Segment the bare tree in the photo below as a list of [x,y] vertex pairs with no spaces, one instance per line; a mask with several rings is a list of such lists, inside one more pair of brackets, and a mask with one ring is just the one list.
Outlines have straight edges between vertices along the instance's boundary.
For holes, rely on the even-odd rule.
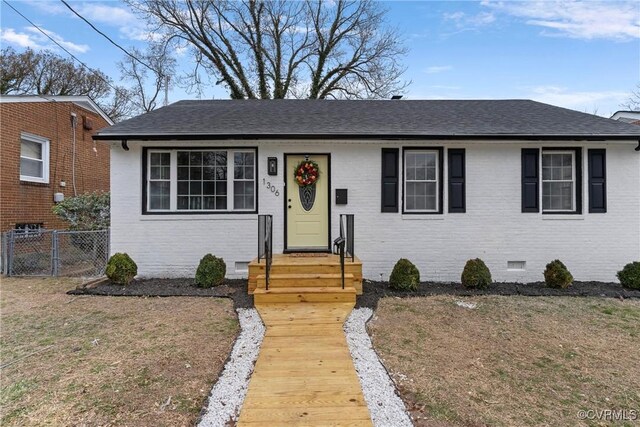
[[135,47],[130,49],[132,56],[125,56],[124,60],[117,64],[121,74],[122,80],[131,82],[132,86],[128,91],[133,112],[139,114],[151,111],[158,107],[163,91],[168,89],[171,77],[174,73],[176,64],[175,59],[169,55],[166,44],[150,43],[145,54]]
[[97,100],[107,95],[111,90],[106,75],[98,71],[88,70],[80,65],[76,66],[72,61],[48,51],[36,52],[28,49],[20,53],[9,47],[2,50],[0,57],[0,93],[5,94],[71,95],[86,95]]
[[124,87],[114,86],[106,75],[99,71],[86,69],[82,66],[74,64],[72,60],[64,58],[48,51],[38,52],[28,49],[19,53],[9,47],[2,49],[0,56],[0,94],[31,95],[68,95],[79,96],[86,95],[93,99],[115,122],[131,116],[135,112],[131,103],[133,95]]
[[232,99],[301,97],[314,98],[384,98],[403,91],[408,83],[400,79],[405,70],[400,62],[406,52],[397,30],[388,26],[385,19],[386,12],[379,3],[372,0],[337,0],[333,2],[322,1],[250,0],[237,1],[211,0],[128,0],[129,5],[166,36],[164,41],[184,43],[192,49],[196,62],[195,77],[199,68],[203,68],[220,84],[225,85]]
[[638,83],[635,89],[632,90],[630,95],[626,102],[620,105],[620,107],[626,110],[633,111],[640,111],[640,83]]

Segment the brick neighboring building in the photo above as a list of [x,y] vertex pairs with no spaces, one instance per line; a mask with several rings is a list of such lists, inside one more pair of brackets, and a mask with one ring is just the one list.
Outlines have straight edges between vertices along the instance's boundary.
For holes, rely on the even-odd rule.
[[[29,227],[40,227],[48,229],[67,229],[67,224],[56,217],[51,211],[56,193],[62,193],[65,199],[73,196],[95,191],[109,191],[110,156],[108,144],[93,141],[93,133],[114,123],[88,96],[1,96],[0,101],[0,231]],[[75,129],[71,124],[75,113]],[[75,162],[75,181],[73,168]],[[74,150],[74,133],[75,137],[75,155]]]

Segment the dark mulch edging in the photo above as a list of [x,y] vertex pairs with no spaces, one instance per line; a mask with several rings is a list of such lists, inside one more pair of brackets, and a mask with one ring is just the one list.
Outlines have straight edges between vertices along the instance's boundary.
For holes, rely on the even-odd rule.
[[388,296],[405,298],[410,297],[441,295],[470,296],[483,295],[501,295],[508,296],[512,295],[533,296],[567,296],[586,297],[584,296],[619,298],[640,298],[640,290],[634,290],[623,288],[619,283],[591,282],[574,282],[568,289],[556,289],[547,287],[544,282],[526,283],[493,283],[485,289],[467,289],[459,283],[421,282],[418,289],[412,292],[392,290],[387,282],[377,282],[365,280],[363,284],[363,295],[357,297],[356,307],[367,307],[375,309],[380,298]]
[[247,281],[239,279],[226,279],[222,285],[210,288],[201,288],[196,286],[193,278],[181,278],[179,279],[150,279],[134,280],[130,285],[124,286],[114,284],[107,280],[92,287],[80,287],[66,293],[76,295],[126,296],[151,297],[189,296],[196,297],[221,297],[233,299],[235,308],[253,308],[253,296],[247,294]]

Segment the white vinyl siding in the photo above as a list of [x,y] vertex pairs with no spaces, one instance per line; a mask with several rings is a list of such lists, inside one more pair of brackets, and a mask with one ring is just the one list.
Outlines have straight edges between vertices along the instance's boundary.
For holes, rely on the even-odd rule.
[[438,151],[432,150],[405,150],[404,155],[404,210],[407,212],[437,212],[439,208],[438,204],[439,184],[438,180],[439,172],[439,166]]
[[32,182],[49,183],[49,140],[38,136],[25,133],[21,133],[21,140],[20,163],[20,180]]
[[209,212],[254,211],[256,204],[256,152],[252,149],[191,149],[187,150],[175,149],[154,149],[148,151],[147,172],[147,212]]
[[542,151],[542,208],[543,212],[570,212],[575,211],[576,201],[576,188],[575,190],[576,176],[575,152],[571,151]]

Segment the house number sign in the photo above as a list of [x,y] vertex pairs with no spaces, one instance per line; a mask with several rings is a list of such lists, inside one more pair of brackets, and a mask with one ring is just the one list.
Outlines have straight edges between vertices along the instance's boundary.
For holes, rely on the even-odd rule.
[[265,181],[267,180],[264,178],[263,179],[263,185],[273,194],[277,197],[279,197],[280,194],[278,189],[269,181]]

